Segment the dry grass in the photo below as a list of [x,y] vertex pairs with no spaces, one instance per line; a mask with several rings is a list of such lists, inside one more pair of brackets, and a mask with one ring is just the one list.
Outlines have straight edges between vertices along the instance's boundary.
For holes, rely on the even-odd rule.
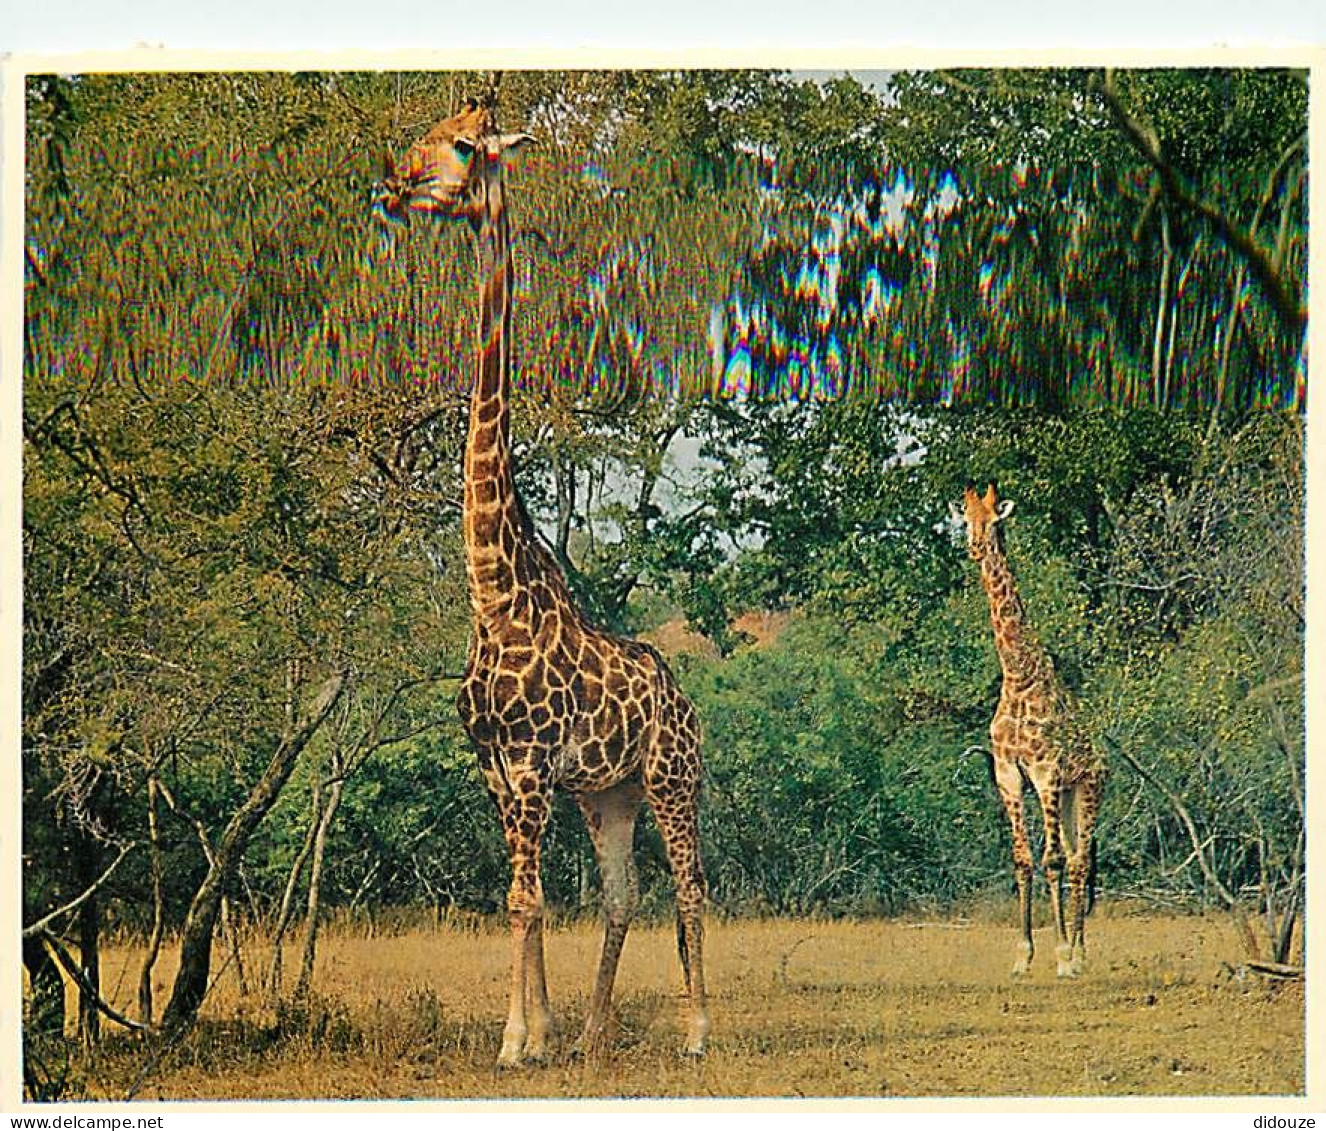
[[[671,928],[640,926],[629,937],[617,984],[621,1033],[609,1055],[591,1064],[557,1055],[546,1065],[500,1074],[493,1069],[505,1007],[507,945],[501,925],[449,926],[372,939],[345,929],[329,931],[321,947],[316,1003],[298,1016],[238,993],[233,963],[218,980],[196,1032],[152,1071],[139,1097],[169,1099],[711,1096],[930,1096],[1302,1093],[1304,1085],[1303,988],[1231,980],[1221,965],[1238,954],[1234,932],[1223,919],[1094,915],[1090,923],[1091,957],[1088,973],[1075,983],[1056,981],[1049,946],[1044,942],[1031,978],[1014,983],[1008,978],[1013,938],[1007,926],[959,921],[770,921],[710,923],[707,949],[714,1029],[710,1054],[698,1064],[679,1057],[682,1003]],[[548,944],[549,976],[564,1050],[583,1016],[600,932],[588,922],[552,930]],[[87,1076],[89,1092],[99,1098],[122,1098],[144,1063],[144,1048],[126,1040],[110,1043]],[[121,1007],[131,1008],[139,954],[128,947],[105,955],[102,975]],[[268,953],[253,941],[245,952],[252,982]],[[163,992],[174,972],[164,960],[159,972]]]

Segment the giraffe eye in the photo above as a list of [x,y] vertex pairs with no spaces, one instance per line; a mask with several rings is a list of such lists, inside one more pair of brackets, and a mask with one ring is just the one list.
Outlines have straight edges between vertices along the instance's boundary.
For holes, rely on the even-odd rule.
[[453,145],[457,153],[463,160],[468,161],[475,151],[476,147],[473,141],[463,138],[458,137],[453,140]]

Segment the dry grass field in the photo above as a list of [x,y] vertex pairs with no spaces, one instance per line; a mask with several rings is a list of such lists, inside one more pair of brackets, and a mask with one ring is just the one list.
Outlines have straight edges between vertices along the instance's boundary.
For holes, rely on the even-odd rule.
[[[321,945],[316,1003],[298,1018],[239,994],[232,964],[220,976],[196,1031],[143,1077],[144,1048],[121,1037],[110,1041],[82,1081],[90,1098],[121,1099],[138,1080],[138,1099],[201,1099],[730,1096],[1025,1096],[1294,1094],[1304,1090],[1303,986],[1234,977],[1224,963],[1238,960],[1238,944],[1226,919],[1110,915],[1104,906],[1089,922],[1089,971],[1075,983],[1055,979],[1051,946],[1039,931],[1037,966],[1028,980],[1009,979],[1013,932],[1007,925],[961,921],[712,921],[707,935],[714,1029],[710,1054],[697,1063],[679,1057],[681,1001],[671,926],[637,926],[628,940],[618,982],[619,1035],[610,1053],[589,1063],[565,1055],[583,1015],[600,936],[596,924],[556,927],[548,938],[549,979],[559,1023],[558,1051],[546,1065],[499,1073],[493,1068],[504,1011],[507,948],[500,924],[454,925],[371,937],[330,929]],[[130,948],[107,953],[102,976],[118,1005],[131,1011],[140,956]],[[268,954],[253,941],[244,954],[251,983]],[[164,960],[159,969],[162,997],[173,971]]]

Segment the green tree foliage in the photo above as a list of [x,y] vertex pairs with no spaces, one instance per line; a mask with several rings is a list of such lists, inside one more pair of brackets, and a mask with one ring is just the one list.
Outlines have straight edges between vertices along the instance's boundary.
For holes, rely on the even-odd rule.
[[895,74],[888,103],[861,119],[863,135],[879,139],[867,171],[853,160],[818,168],[813,190],[802,187],[795,170],[821,152],[809,147],[769,157],[763,237],[725,311],[725,387],[799,397],[837,394],[850,387],[903,399],[961,404],[1154,406],[1236,413],[1249,407],[1301,407],[1306,275],[1306,88],[1304,75],[1282,71],[974,71]]
[[[363,237],[334,252],[336,235],[302,217],[290,239],[285,225],[297,187],[271,169],[306,124],[297,77],[267,88],[242,75],[190,81],[117,78],[77,89],[85,143],[66,152],[62,170],[75,191],[32,215],[27,303],[25,510],[27,757],[36,778],[53,781],[54,814],[33,806],[27,847],[34,855],[48,838],[36,828],[44,816],[94,844],[76,853],[90,867],[71,877],[76,888],[95,881],[105,849],[144,839],[146,779],[167,779],[185,838],[210,829],[219,855],[209,863],[196,846],[173,876],[174,915],[199,884],[227,887],[251,837],[308,738],[306,708],[332,678],[360,699],[397,694],[405,711],[460,654],[456,569],[438,572],[436,547],[456,535],[433,522],[419,532],[420,502],[399,492],[401,456],[371,435],[394,389],[317,382],[310,358],[329,295],[299,281],[317,257],[348,266],[363,249]],[[217,98],[242,105],[257,91],[263,95],[253,134],[226,139],[207,132]],[[352,182],[332,179],[318,190],[342,201]],[[250,160],[236,155],[265,137],[272,141]],[[172,137],[169,145],[144,144],[146,130]],[[114,113],[127,101],[139,108],[122,119]]]
[[[745,648],[729,660],[698,665],[686,681],[706,719],[709,756],[708,855],[714,899],[732,910],[833,913],[898,910],[922,897],[943,900],[979,887],[999,871],[996,852],[982,860],[967,837],[975,836],[992,848],[998,831],[984,794],[988,778],[980,759],[962,759],[962,729],[927,702],[924,691],[906,686],[883,657],[877,627],[845,629],[819,617],[797,621],[768,648]],[[962,838],[938,844],[931,833],[937,821],[963,831]]]

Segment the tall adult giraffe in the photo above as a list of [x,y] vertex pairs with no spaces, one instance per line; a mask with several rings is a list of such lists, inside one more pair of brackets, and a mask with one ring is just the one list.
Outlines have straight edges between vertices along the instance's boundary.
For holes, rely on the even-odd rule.
[[632,841],[640,801],[648,799],[663,839],[676,886],[679,949],[690,1010],[685,1050],[700,1055],[710,1028],[702,966],[702,908],[705,890],[698,835],[701,733],[697,715],[658,652],[644,644],[616,637],[595,628],[578,609],[554,557],[538,538],[515,485],[510,444],[512,256],[502,171],[504,155],[529,140],[528,134],[500,135],[491,108],[473,103],[429,131],[386,176],[378,204],[389,217],[403,218],[412,212],[468,221],[477,237],[479,296],[478,350],[464,460],[463,530],[473,625],[468,664],[456,704],[502,822],[513,871],[508,900],[512,937],[509,1007],[498,1064],[543,1058],[552,1021],[544,970],[539,849],[556,787],[574,795],[594,844],[603,883],[606,924],[602,955],[579,1047],[587,1051],[603,1041],[619,955],[639,900]]
[[[1031,893],[1033,865],[1023,810],[1023,781],[1029,781],[1039,799],[1044,821],[1044,850],[1042,859],[1057,937],[1057,975],[1074,976],[1081,972],[1084,955],[1084,924],[1094,831],[1104,778],[1103,764],[1086,733],[1078,725],[1075,704],[1030,625],[1004,552],[1001,522],[1013,511],[1013,500],[1000,500],[993,482],[982,497],[970,484],[963,492],[969,556],[980,564],[983,585],[988,597],[996,647],[1003,673],[1001,696],[990,727],[995,781],[1011,826],[1021,934],[1014,975],[1026,973],[1032,960]],[[1061,902],[1060,880],[1066,858],[1070,898],[1067,926]]]

